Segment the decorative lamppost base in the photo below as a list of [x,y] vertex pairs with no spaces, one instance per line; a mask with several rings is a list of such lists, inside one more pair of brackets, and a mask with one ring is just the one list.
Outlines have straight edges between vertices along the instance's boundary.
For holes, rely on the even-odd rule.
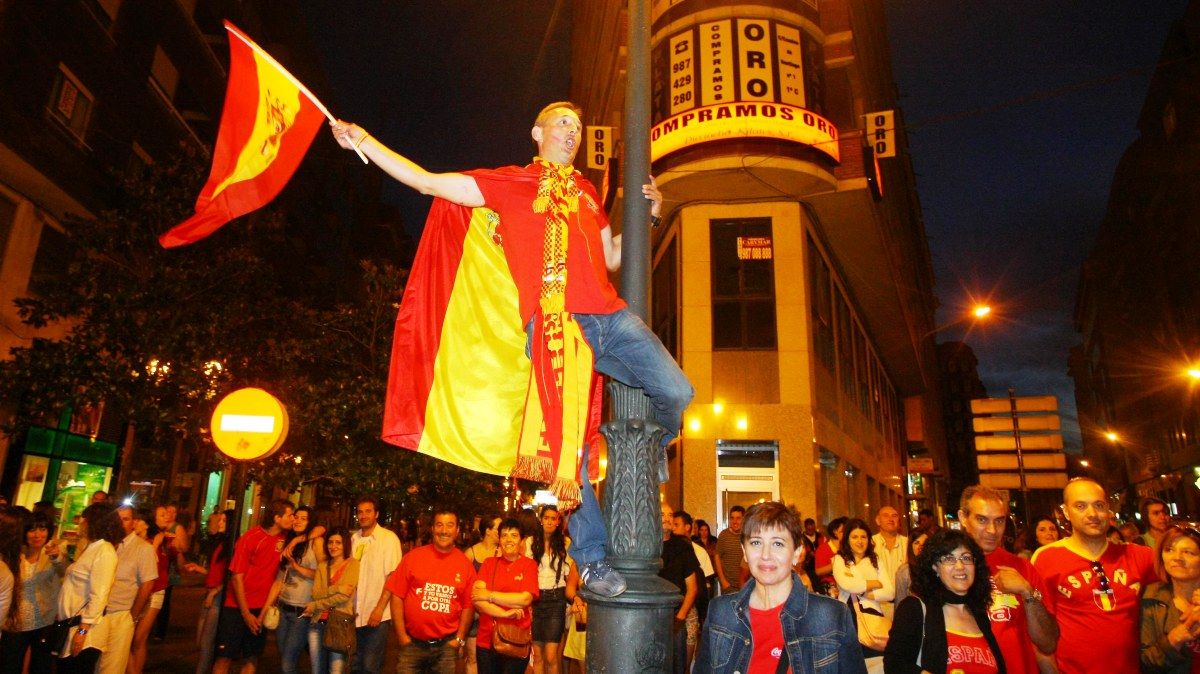
[[649,672],[670,672],[673,658],[671,633],[674,616],[682,599],[677,587],[657,574],[661,567],[662,534],[658,479],[658,467],[662,454],[661,439],[665,430],[650,418],[648,400],[640,390],[614,383],[609,385],[614,410],[620,410],[632,417],[604,424],[601,429],[608,442],[608,464],[603,509],[608,530],[608,551],[610,563],[627,578],[627,590],[618,597],[603,598],[584,591],[589,607],[587,647],[587,671],[620,673]]

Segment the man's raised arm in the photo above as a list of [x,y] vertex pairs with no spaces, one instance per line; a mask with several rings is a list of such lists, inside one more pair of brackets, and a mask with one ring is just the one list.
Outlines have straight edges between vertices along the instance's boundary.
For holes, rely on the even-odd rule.
[[393,151],[357,125],[341,121],[331,123],[333,136],[340,146],[346,149],[356,149],[360,151],[389,175],[398,181],[424,194],[441,198],[468,207],[484,206],[484,199],[474,179],[470,176],[459,173],[432,173]]

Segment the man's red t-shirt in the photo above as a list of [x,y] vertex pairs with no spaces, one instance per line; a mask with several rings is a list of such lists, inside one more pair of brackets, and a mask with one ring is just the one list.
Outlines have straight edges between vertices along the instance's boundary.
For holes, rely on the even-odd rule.
[[455,635],[459,627],[463,609],[471,605],[471,590],[476,578],[473,564],[456,548],[446,553],[440,552],[431,544],[417,548],[403,556],[399,566],[387,579],[385,587],[394,596],[402,598],[405,631],[413,638],[425,640],[439,639]]
[[[503,557],[493,557],[485,560],[477,575],[477,580],[483,580],[489,592],[530,592],[535,602],[539,596],[537,564],[531,559],[522,555],[511,562]],[[476,641],[478,647],[490,649],[497,619],[480,611],[480,620],[477,632]],[[507,623],[514,623],[521,627],[530,628],[532,621],[532,613],[530,607],[526,607],[520,620],[500,619]]]
[[1066,547],[1069,538],[1039,548],[1031,560],[1050,590],[1044,597],[1047,608],[1059,623],[1060,635],[1055,655],[1061,674],[1083,674],[1096,671],[1098,666],[1113,672],[1139,672],[1139,593],[1142,586],[1158,580],[1154,567],[1153,551],[1145,546],[1109,543],[1098,560],[1103,570],[1103,580],[1090,561]]
[[[989,620],[1009,674],[1038,674],[1036,649],[1028,634],[1028,616],[1023,598],[1016,595],[997,592],[993,579],[992,588],[992,602],[989,608]],[[1049,591],[1041,575],[1030,562],[1001,548],[997,548],[985,558],[994,580],[999,565],[1012,568],[1045,597]]]
[[[234,574],[243,574],[243,588],[247,608],[257,610],[263,607],[276,576],[279,562],[285,542],[285,535],[281,532],[273,537],[262,526],[252,528],[236,542],[232,559],[229,565],[229,571]],[[234,591],[230,589],[227,593],[224,605],[231,608],[239,608]]]
[[[546,214],[532,211],[542,169],[532,164],[524,168],[508,167],[494,171],[468,172],[475,180],[487,206],[500,216],[497,232],[500,236],[508,265],[518,290],[522,325],[527,324],[537,310],[542,284]],[[590,182],[577,172],[573,176],[580,191],[578,212],[570,214],[567,248],[566,310],[573,313],[592,314],[610,314],[626,306],[608,279],[601,231],[609,227],[607,216]]]
[[[785,646],[785,641],[781,621],[781,613],[786,601],[771,609],[762,610],[751,608],[749,610],[752,639],[752,651],[747,674],[776,674]],[[789,663],[788,673],[794,671]]]

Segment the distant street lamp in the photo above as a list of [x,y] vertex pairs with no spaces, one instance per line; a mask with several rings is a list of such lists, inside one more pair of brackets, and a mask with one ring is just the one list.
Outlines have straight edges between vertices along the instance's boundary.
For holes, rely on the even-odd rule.
[[962,323],[969,322],[973,325],[981,321],[988,320],[993,311],[992,306],[982,303],[977,303],[972,306],[969,311],[949,322],[933,329],[922,335],[922,340],[930,336],[949,328]]
[[1118,449],[1121,453],[1124,465],[1126,482],[1125,487],[1125,497],[1127,506],[1135,504],[1135,499],[1132,493],[1132,471],[1127,447],[1121,442],[1121,438],[1119,434],[1111,430],[1103,432],[1104,437]]
[[1200,366],[1194,366],[1186,369],[1185,374],[1194,382],[1200,382]]

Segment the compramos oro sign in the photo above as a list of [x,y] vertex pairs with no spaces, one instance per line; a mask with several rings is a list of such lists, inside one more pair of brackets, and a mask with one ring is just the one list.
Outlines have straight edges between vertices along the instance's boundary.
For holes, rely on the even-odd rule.
[[824,87],[820,40],[798,26],[773,19],[753,18],[731,18],[697,23],[657,39],[652,55],[654,77],[652,107],[654,123],[651,133],[651,153],[653,161],[699,143],[748,138],[766,138],[812,146],[836,161],[840,160],[837,128],[817,112]]

